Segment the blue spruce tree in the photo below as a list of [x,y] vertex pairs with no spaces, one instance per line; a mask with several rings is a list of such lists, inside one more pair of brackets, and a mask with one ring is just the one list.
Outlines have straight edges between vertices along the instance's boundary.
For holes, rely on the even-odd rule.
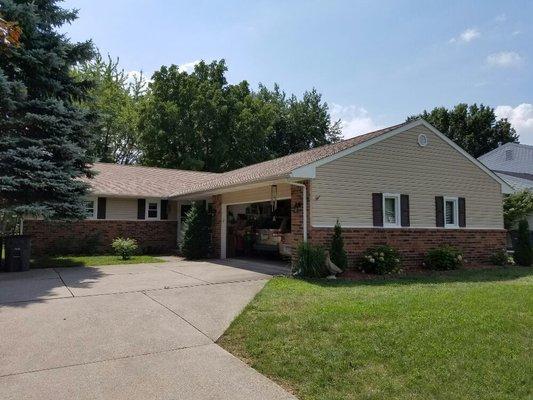
[[[0,20],[7,29],[0,30],[0,208],[4,213],[9,212],[19,215],[32,215],[55,219],[76,219],[84,217],[83,196],[87,193],[88,185],[77,178],[90,177],[92,135],[89,128],[95,118],[76,104],[83,99],[90,83],[75,80],[71,73],[72,67],[93,57],[92,42],[72,43],[62,34],[57,32],[57,28],[76,19],[76,12],[60,8],[55,0],[0,0]],[[14,26],[21,34],[15,40],[8,40],[6,31]]]

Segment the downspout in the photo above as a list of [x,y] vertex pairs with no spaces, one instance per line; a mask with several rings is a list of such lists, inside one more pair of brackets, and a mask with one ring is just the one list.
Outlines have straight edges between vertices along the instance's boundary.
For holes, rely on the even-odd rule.
[[303,242],[307,242],[307,189],[306,185],[301,183],[291,182],[289,180],[288,184],[296,186],[304,188],[303,189]]

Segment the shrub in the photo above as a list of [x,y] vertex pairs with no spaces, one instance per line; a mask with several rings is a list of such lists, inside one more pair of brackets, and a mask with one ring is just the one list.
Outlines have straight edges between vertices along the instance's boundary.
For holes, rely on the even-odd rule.
[[191,260],[205,258],[209,256],[211,246],[210,225],[210,219],[203,202],[195,202],[187,214],[185,222],[185,227],[181,251],[184,257]]
[[334,228],[334,231],[330,248],[330,260],[342,270],[346,269],[347,263],[347,255],[344,249],[344,245],[342,235],[342,231],[341,226],[338,220]]
[[138,249],[138,245],[136,240],[131,238],[117,238],[112,241],[112,246],[116,253],[116,254],[121,256],[123,260],[127,260],[131,258],[131,256],[135,254]]
[[402,264],[400,255],[396,249],[387,245],[383,245],[367,249],[363,255],[362,262],[362,272],[380,274],[387,274],[399,272],[401,269]]
[[463,262],[463,255],[461,251],[452,246],[448,245],[443,245],[436,248],[429,250],[425,258],[425,267],[429,269],[436,270],[451,270],[456,269],[462,266]]
[[503,250],[499,250],[497,251],[491,255],[490,260],[491,264],[500,266],[513,265],[514,265],[514,260],[512,256],[507,253],[507,251]]
[[518,232],[516,244],[514,250],[514,258],[515,262],[519,265],[526,266],[531,266],[533,259],[533,250],[530,242],[529,235],[530,237],[529,226],[527,220],[521,220],[518,225]]
[[505,196],[503,208],[504,208],[504,224],[506,229],[513,229],[516,227],[516,223],[525,218],[533,211],[533,192],[527,190],[523,190],[513,194]]
[[326,259],[326,255],[324,249],[320,246],[315,246],[309,243],[305,242],[299,245],[297,251],[297,259],[295,268],[297,275],[312,278],[317,278],[324,277],[328,274],[325,263]]

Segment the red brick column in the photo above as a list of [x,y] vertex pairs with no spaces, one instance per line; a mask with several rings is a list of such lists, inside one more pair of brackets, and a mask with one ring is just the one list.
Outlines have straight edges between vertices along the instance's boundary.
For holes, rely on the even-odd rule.
[[[303,188],[299,186],[291,185],[291,234],[292,240],[291,244],[292,248],[292,257],[293,263],[296,259],[297,247],[303,240]],[[310,220],[310,188],[309,181],[305,181],[307,189],[307,231],[308,241],[311,241],[312,234]]]
[[212,225],[212,231],[211,235],[212,239],[211,241],[212,249],[212,256],[215,258],[221,258],[221,240],[222,218],[222,195],[214,195],[212,198],[213,209],[214,211]]

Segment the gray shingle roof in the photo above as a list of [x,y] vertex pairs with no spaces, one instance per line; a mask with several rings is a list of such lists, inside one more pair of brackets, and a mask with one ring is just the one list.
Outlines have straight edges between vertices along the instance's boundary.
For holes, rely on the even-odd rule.
[[188,187],[184,186],[181,189],[174,192],[171,197],[176,197],[194,193],[200,193],[239,185],[265,181],[287,177],[293,170],[309,164],[332,155],[408,124],[408,122],[406,122],[335,143],[292,154],[287,156],[255,164],[235,170],[216,175],[210,179],[206,179]]
[[223,173],[210,173],[193,171],[103,163],[95,163],[93,167],[98,173],[94,179],[85,179],[91,184],[93,194],[105,196],[128,197],[177,197],[189,194],[207,192],[230,187],[288,177],[293,170],[335,154],[396,129],[408,123],[406,122],[335,143],[319,147]]
[[99,173],[92,179],[84,179],[91,184],[93,194],[100,195],[122,197],[167,197],[174,192],[196,185],[205,180],[210,180],[218,174],[203,172],[159,168],[105,163],[95,163],[92,168]]

